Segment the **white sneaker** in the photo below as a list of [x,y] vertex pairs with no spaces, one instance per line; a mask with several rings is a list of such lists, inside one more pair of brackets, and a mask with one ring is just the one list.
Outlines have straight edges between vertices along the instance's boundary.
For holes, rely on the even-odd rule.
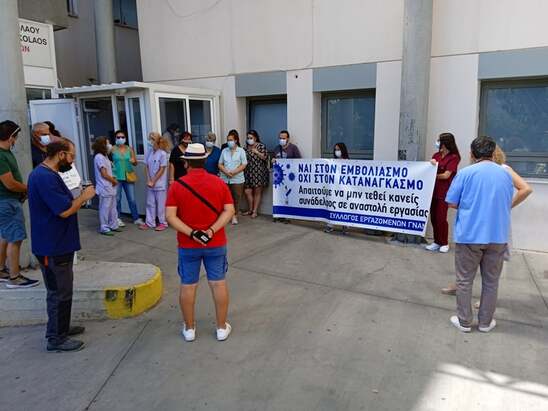
[[432,243],[432,244],[425,246],[425,249],[429,251],[438,251],[440,249],[440,245],[436,244],[437,243]]
[[138,225],[143,225],[146,223],[140,218],[139,218],[133,222],[135,223],[133,224]]
[[225,341],[229,336],[231,332],[231,325],[227,322],[225,322],[225,329],[217,328],[216,332],[217,340],[220,341]]
[[478,326],[478,330],[481,332],[487,333],[494,329],[496,327],[496,323],[497,324],[495,319],[492,319],[492,320],[489,326],[486,327]]
[[183,330],[182,328],[181,333],[186,342],[191,342],[195,340],[195,328],[193,329],[186,329],[186,323],[183,327]]
[[441,253],[445,253],[449,252],[449,247],[450,246],[447,245],[439,247],[439,252]]
[[237,218],[238,217],[233,217],[232,220],[232,225],[237,225],[239,222]]
[[471,327],[465,327],[461,325],[459,320],[457,316],[456,315],[450,317],[450,322],[458,329],[463,332],[467,333],[471,332]]
[[126,226],[124,222],[119,218],[117,219],[118,227],[124,227]]

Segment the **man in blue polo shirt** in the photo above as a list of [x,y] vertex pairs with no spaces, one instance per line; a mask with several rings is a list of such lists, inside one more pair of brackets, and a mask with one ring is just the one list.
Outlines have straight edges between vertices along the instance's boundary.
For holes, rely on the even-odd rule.
[[74,198],[58,173],[69,170],[75,158],[75,146],[68,140],[64,139],[59,141],[50,143],[47,147],[47,158],[33,170],[29,177],[28,184],[29,204],[31,223],[32,251],[39,261],[47,292],[47,307],[48,319],[46,335],[48,352],[77,351],[85,344],[78,340],[71,339],[67,337],[84,332],[84,327],[70,327],[73,286],[73,264],[74,254],[80,247],[77,211],[96,194],[93,187],[85,188],[79,197]]
[[490,137],[478,137],[471,144],[472,165],[464,168],[455,177],[446,196],[446,201],[450,207],[457,209],[454,231],[456,280],[457,286],[457,316],[452,316],[450,320],[455,327],[464,332],[470,332],[473,319],[471,303],[473,281],[479,266],[482,279],[482,290],[478,317],[479,321],[478,330],[482,332],[489,332],[497,325],[493,317],[496,306],[498,286],[509,234],[513,189],[512,177],[505,169],[492,161],[496,143]]

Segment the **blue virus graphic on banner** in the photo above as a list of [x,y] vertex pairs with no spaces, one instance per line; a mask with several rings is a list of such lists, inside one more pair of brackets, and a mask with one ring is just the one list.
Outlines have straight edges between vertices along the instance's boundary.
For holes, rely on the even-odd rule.
[[285,165],[285,168],[277,163],[273,164],[273,184],[275,188],[283,189],[285,196],[285,203],[288,204],[288,197],[292,190],[286,186],[286,179],[292,182],[296,179],[296,174],[290,171],[291,165],[289,164]]
[[273,181],[274,187],[278,188],[279,187],[283,184],[285,178],[285,174],[283,169],[279,164],[275,163],[273,166]]

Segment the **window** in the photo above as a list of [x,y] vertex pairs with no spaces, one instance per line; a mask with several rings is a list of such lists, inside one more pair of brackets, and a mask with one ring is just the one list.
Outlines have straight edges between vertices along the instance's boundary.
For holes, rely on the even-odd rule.
[[144,155],[145,153],[143,130],[142,120],[141,116],[140,97],[129,97],[128,100],[129,111],[128,116],[128,120],[130,131],[129,135],[133,136],[135,147],[136,155]]
[[322,95],[322,155],[330,159],[333,155],[333,146],[338,143],[345,143],[351,158],[366,159],[373,159],[375,106],[375,90],[365,90],[360,92],[342,93],[326,93]]
[[193,142],[197,142],[205,144],[207,133],[212,131],[211,100],[191,100],[189,101],[190,113],[191,131],[193,138]]
[[533,177],[548,177],[548,79],[543,80],[488,82],[482,84],[480,115],[480,135],[487,135],[495,139],[506,154],[508,163],[519,175]]
[[77,1],[79,0],[67,0],[67,12],[69,16],[74,17],[78,17],[78,5]]
[[32,100],[51,99],[51,89],[31,88],[25,88],[27,102]]
[[[278,144],[279,136],[279,132],[287,128],[287,102],[285,97],[274,99],[250,99],[248,102],[248,128],[253,129],[257,131],[262,141],[266,146],[268,150],[272,152]],[[242,144],[245,142],[246,136],[241,136]]]
[[137,10],[136,5],[136,0],[113,0],[113,9],[114,23],[133,28],[137,28],[138,26]]

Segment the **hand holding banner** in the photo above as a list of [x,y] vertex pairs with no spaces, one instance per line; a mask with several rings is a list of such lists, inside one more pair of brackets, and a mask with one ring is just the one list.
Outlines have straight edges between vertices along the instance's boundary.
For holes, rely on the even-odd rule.
[[405,162],[316,159],[278,159],[273,170],[273,217],[321,221],[335,224],[419,235],[425,235],[433,190],[436,177],[437,167],[427,162]]

